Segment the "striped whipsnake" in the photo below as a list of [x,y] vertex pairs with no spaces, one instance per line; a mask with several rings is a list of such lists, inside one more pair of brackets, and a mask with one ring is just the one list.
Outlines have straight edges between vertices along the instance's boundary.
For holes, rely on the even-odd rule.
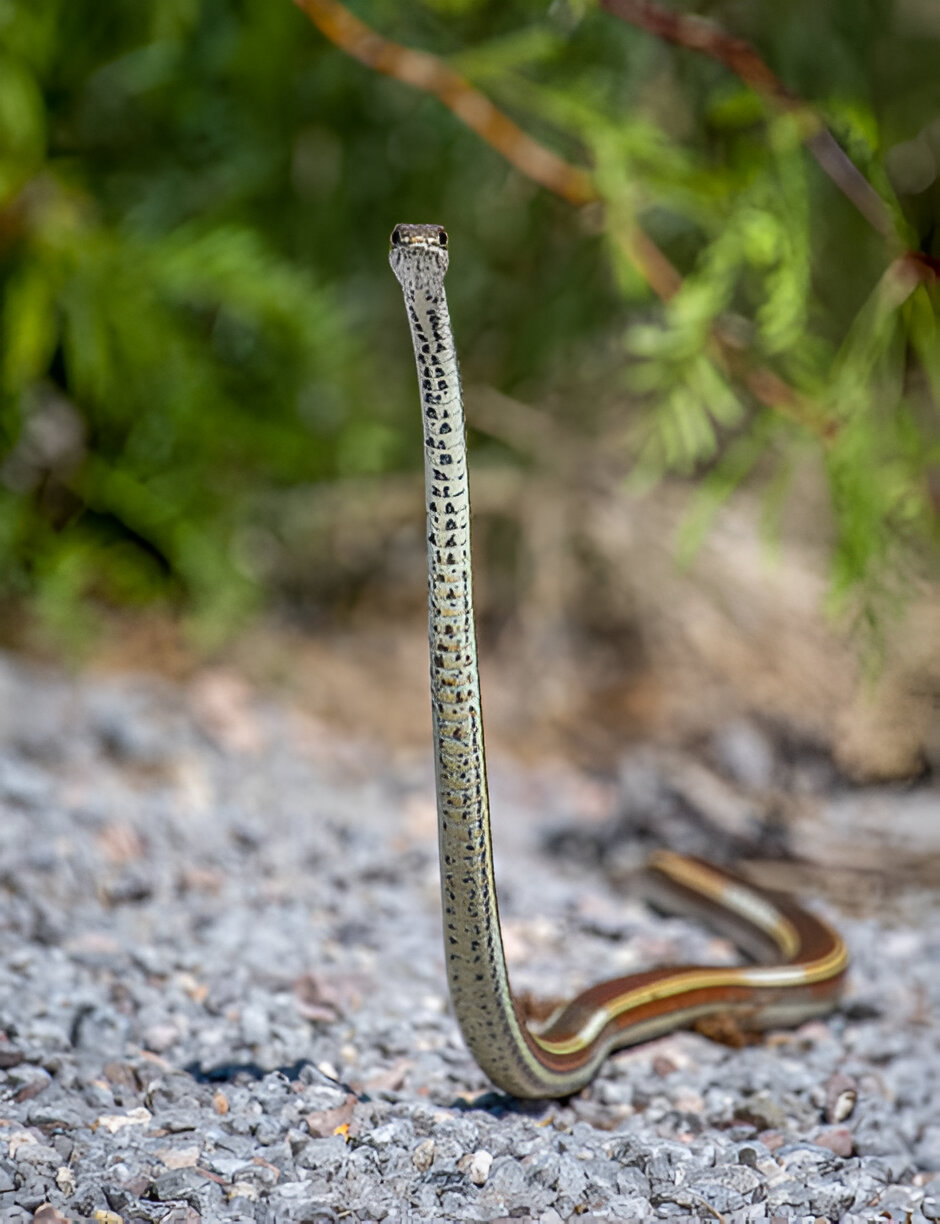
[[770,962],[739,967],[667,966],[599,983],[580,993],[536,1033],[529,1028],[510,989],[503,948],[493,867],[480,692],[473,613],[468,473],[461,385],[443,282],[448,263],[447,233],[437,225],[397,225],[391,236],[390,262],[403,290],[415,353],[424,427],[428,546],[430,671],[445,953],[452,1004],[467,1045],[493,1084],[520,1098],[543,1098],[570,1095],[591,1081],[609,1052],[712,1016],[730,1016],[739,1028],[753,1030],[798,1022],[830,1010],[840,995],[849,957],[842,939],[826,923],[789,901],[769,897],[727,871],[700,860],[661,850],[647,867],[651,883],[669,907],[692,911],[734,934],[740,944]]

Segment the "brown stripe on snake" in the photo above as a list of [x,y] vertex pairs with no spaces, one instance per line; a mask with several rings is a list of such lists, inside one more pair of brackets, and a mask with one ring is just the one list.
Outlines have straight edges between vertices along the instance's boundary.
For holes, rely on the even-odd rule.
[[415,353],[424,428],[427,502],[430,672],[446,967],[453,1008],[469,1049],[495,1085],[519,1097],[539,1098],[569,1095],[589,1083],[610,1051],[713,1016],[731,1015],[741,1028],[758,1030],[779,1024],[797,1023],[832,1009],[840,994],[849,958],[843,941],[827,924],[791,902],[773,898],[726,871],[705,862],[663,850],[653,857],[648,873],[657,893],[673,908],[688,909],[732,933],[744,946],[773,963],[742,966],[668,966],[599,983],[580,994],[537,1032],[530,1029],[512,995],[505,963],[493,866],[482,716],[473,612],[469,488],[461,384],[443,282],[448,263],[448,234],[438,225],[398,225],[391,235],[390,263],[402,287]]

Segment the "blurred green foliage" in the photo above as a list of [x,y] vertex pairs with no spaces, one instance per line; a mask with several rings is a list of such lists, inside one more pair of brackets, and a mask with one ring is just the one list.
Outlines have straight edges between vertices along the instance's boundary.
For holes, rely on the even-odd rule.
[[[940,256],[940,23],[932,0],[698,6],[731,31],[749,38],[782,79],[816,108],[888,204],[898,235],[896,248],[865,221],[808,156],[797,116],[779,114],[717,64],[665,44],[581,2],[430,0],[410,6],[362,0],[354,11],[389,38],[443,55],[535,136],[593,169],[606,206],[578,212],[523,178],[434,99],[369,71],[326,42],[288,0],[43,0],[0,0],[0,592],[31,603],[60,633],[74,633],[91,598],[124,604],[168,598],[211,635],[235,625],[262,597],[278,525],[257,506],[296,486],[417,465],[413,373],[397,289],[385,263],[386,234],[397,220],[439,220],[451,230],[454,270],[449,283],[467,378],[543,404],[586,432],[629,425],[641,478],[672,471],[699,483],[700,503],[680,543],[689,552],[722,502],[757,469],[767,478],[771,508],[784,500],[787,474],[805,460],[824,464],[834,509],[833,593],[873,615],[879,598],[936,537],[940,358],[936,288],[893,295],[883,273],[903,245]],[[830,441],[753,402],[716,359],[709,331],[731,319],[747,356],[779,373],[837,427]],[[610,237],[636,218],[685,275],[681,292],[662,308]]]

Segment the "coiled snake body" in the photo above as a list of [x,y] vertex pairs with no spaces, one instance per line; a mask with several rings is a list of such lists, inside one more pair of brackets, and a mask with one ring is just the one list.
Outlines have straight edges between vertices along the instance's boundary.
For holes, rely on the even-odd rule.
[[473,610],[468,472],[461,384],[443,282],[448,262],[447,233],[437,225],[397,225],[391,236],[390,263],[402,287],[415,352],[424,429],[428,546],[430,671],[445,955],[452,1004],[466,1043],[483,1070],[498,1087],[522,1099],[570,1095],[591,1081],[610,1051],[689,1024],[705,1016],[729,1014],[741,1029],[761,1029],[782,1023],[796,1023],[829,1010],[839,996],[848,961],[845,943],[826,923],[792,903],[772,898],[718,867],[664,850],[654,856],[648,868],[651,880],[669,907],[695,911],[735,934],[742,945],[774,962],[740,967],[670,966],[602,982],[582,992],[536,1034],[528,1027],[511,992],[504,955],[493,867],[482,717]]

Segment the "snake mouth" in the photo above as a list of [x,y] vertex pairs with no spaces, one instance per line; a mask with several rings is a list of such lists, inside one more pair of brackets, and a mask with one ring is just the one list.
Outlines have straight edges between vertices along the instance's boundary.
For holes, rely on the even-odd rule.
[[448,235],[444,228],[436,224],[402,224],[395,225],[390,237],[390,247],[411,246],[416,246],[428,249],[446,248],[448,244]]

